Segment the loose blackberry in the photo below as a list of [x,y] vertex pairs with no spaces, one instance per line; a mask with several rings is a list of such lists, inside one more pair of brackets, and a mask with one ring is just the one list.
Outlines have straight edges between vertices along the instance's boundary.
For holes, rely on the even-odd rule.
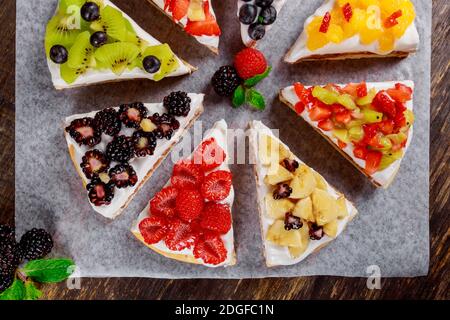
[[87,117],[85,118],[77,119],[72,121],[70,125],[65,129],[76,142],[80,145],[86,145],[92,147],[96,145],[101,142],[101,131],[97,127],[95,122],[93,118]]
[[186,117],[190,112],[190,108],[191,98],[185,92],[179,91],[177,92],[173,92],[166,96],[163,101],[163,105],[167,108],[168,112],[170,115]]
[[180,126],[180,125],[179,121],[175,119],[175,117],[169,114],[165,113],[161,115],[160,116],[157,112],[152,116],[148,118],[158,127],[153,131],[158,140],[159,139],[167,138],[165,139],[169,140],[172,138],[174,131],[178,130]]
[[12,285],[15,276],[14,273],[4,275],[0,274],[0,293],[1,293],[7,289]]
[[131,128],[135,128],[135,129],[139,128],[141,122],[147,115],[148,111],[144,104],[140,102],[129,104],[124,104],[120,106],[119,115],[120,120],[124,123],[126,127]]
[[127,164],[119,164],[109,170],[109,176],[110,178],[112,183],[118,188],[125,188],[133,186],[137,183],[138,179],[137,175],[133,167]]
[[134,143],[133,138],[122,135],[116,137],[107,145],[106,150],[106,157],[111,161],[116,161],[122,163],[128,162],[129,160],[133,158],[134,154]]
[[15,271],[22,260],[22,252],[18,244],[14,241],[5,241],[0,244],[0,275],[7,275],[15,272]]
[[111,108],[107,108],[103,110],[96,113],[95,118],[94,118],[98,129],[102,132],[110,136],[116,136],[120,132],[122,124],[119,118],[119,113],[115,109]]
[[137,131],[133,134],[135,155],[138,157],[144,157],[149,155],[153,155],[157,144],[157,141],[154,133],[152,132],[145,132],[141,130]]
[[88,194],[90,202],[96,206],[109,205],[114,197],[114,184],[110,182],[111,183],[104,183],[101,179],[96,177],[97,178],[92,179],[90,183],[86,187]]
[[42,258],[49,254],[53,247],[53,241],[51,235],[43,229],[39,229],[33,228],[25,233],[22,237],[20,241],[20,246],[25,258],[29,260],[33,260]]
[[216,93],[220,96],[231,96],[239,85],[241,84],[241,80],[238,75],[236,69],[232,66],[222,66],[214,75],[212,79],[212,85]]
[[104,172],[108,169],[110,162],[107,158],[104,153],[96,149],[86,152],[82,159],[82,163],[80,165],[87,178],[90,179],[102,172]]
[[15,241],[15,230],[11,227],[7,225],[0,225],[0,244],[4,242],[8,242]]

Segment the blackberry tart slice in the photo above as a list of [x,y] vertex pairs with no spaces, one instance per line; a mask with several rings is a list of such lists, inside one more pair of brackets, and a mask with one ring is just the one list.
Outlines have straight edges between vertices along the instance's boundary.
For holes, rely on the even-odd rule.
[[142,103],[138,102],[105,109],[84,114],[73,115],[65,119],[65,134],[70,156],[85,186],[89,201],[93,209],[107,218],[114,219],[125,209],[134,196],[150,177],[172,148],[190,127],[203,111],[203,94],[177,92],[167,95],[165,103]]

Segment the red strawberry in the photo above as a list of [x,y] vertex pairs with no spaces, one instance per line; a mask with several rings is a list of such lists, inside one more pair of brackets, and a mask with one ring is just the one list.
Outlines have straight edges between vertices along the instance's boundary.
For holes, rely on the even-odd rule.
[[323,33],[327,33],[328,30],[330,25],[331,20],[331,16],[330,12],[326,12],[326,13],[323,18],[322,23],[320,27],[319,32]]
[[190,4],[190,0],[172,0],[170,4],[169,10],[172,14],[172,16],[175,21],[179,21],[180,20],[188,14],[189,4]]
[[305,103],[304,105],[302,101],[300,101],[296,103],[295,108],[296,113],[300,115],[305,109]]
[[367,96],[368,92],[367,86],[365,82],[363,82],[358,85],[356,90],[357,94],[357,96],[361,98]]
[[204,260],[202,261],[207,264],[217,265],[225,261],[227,256],[227,251],[223,242],[219,235],[211,232],[210,233],[206,233],[202,236],[199,239],[196,243],[193,252],[195,258]]
[[226,198],[229,194],[231,189],[232,183],[232,174],[227,171],[220,170],[213,172],[206,176],[204,181],[201,187],[201,192],[204,198],[211,201],[220,201]]
[[387,92],[388,95],[397,102],[402,103],[404,103],[412,99],[413,90],[409,87],[405,85],[398,83],[395,84],[395,89],[388,89]]
[[176,212],[176,200],[178,193],[177,188],[170,186],[165,188],[164,188],[158,193],[154,197],[150,202],[150,210],[153,215],[158,215],[168,217],[170,218],[175,216]]
[[202,212],[200,226],[204,229],[217,232],[221,234],[226,234],[231,228],[231,214],[230,207],[225,204],[216,203],[212,202],[207,202]]
[[171,182],[173,186],[179,189],[196,188],[200,187],[204,177],[203,169],[202,169],[201,165],[194,164],[192,163],[188,163],[181,161],[174,166],[173,173],[171,178]]
[[319,121],[318,126],[321,129],[325,131],[330,131],[334,129],[334,124],[332,120],[330,119],[327,119]]
[[199,236],[199,235],[194,225],[192,225],[179,219],[175,219],[170,222],[168,231],[164,241],[166,245],[170,250],[179,251],[188,248],[192,248]]
[[166,235],[168,230],[168,223],[166,218],[157,216],[152,216],[142,220],[139,224],[139,228],[140,232],[144,239],[145,243],[149,244],[153,244],[157,243],[163,239]]
[[381,162],[382,154],[381,152],[377,151],[368,151],[366,158],[366,163],[365,172],[370,175],[371,175],[378,171]]
[[294,89],[297,96],[301,102],[305,105],[306,105],[314,100],[314,98],[312,95],[312,88],[310,88],[306,89],[302,84],[297,82],[297,83],[294,84]]
[[342,8],[343,15],[346,21],[349,23],[353,15],[353,11],[351,6],[350,3],[346,3]]
[[362,146],[356,146],[353,152],[355,157],[360,159],[365,160],[367,156],[367,152],[368,152],[367,148]]
[[204,21],[188,21],[185,28],[186,32],[192,35],[199,36],[221,36],[221,31],[215,17],[210,12],[209,6],[209,2],[205,0],[204,5],[204,9],[206,20]]
[[309,111],[309,116],[312,121],[317,121],[324,120],[330,118],[331,114],[331,112],[329,108],[317,105],[310,110]]
[[219,146],[214,138],[209,139],[204,141],[201,146],[198,147],[193,156],[193,160],[195,164],[201,164],[204,171],[209,171],[218,167],[225,161],[226,155],[223,149]]
[[379,123],[379,127],[382,133],[386,135],[392,134],[394,130],[394,121],[389,119],[387,119],[380,122]]
[[372,103],[377,110],[384,113],[391,118],[394,118],[396,114],[396,106],[395,101],[386,93],[387,92],[383,90],[379,92],[378,92],[374,99]]
[[189,222],[199,217],[203,209],[204,204],[204,200],[202,196],[199,191],[192,189],[183,189],[185,190],[180,190],[176,199],[176,209],[179,217],[184,220]]
[[351,112],[347,110],[340,112],[336,114],[335,113],[335,118],[336,122],[338,122],[342,124],[346,124],[350,122],[352,119]]
[[263,54],[259,51],[253,48],[246,48],[239,52],[235,57],[234,61],[234,65],[239,75],[243,80],[248,79],[265,72],[267,68],[267,63],[266,59]]
[[346,143],[338,139],[338,144],[339,148],[343,149],[348,145]]

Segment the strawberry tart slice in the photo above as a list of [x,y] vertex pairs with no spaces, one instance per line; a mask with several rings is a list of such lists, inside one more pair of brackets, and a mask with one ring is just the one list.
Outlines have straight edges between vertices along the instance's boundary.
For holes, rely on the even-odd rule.
[[352,83],[345,85],[330,84],[323,86],[307,86],[297,83],[280,91],[280,99],[293,110],[325,138],[347,159],[368,178],[375,186],[386,188],[391,184],[395,177],[412,139],[414,118],[413,107],[413,95],[414,83],[410,81],[367,83]]
[[204,265],[209,267],[230,266],[236,263],[231,211],[234,198],[234,192],[232,184],[232,175],[227,163],[227,126],[225,120],[217,122],[191,156],[176,163],[170,180],[162,190],[156,194],[139,216],[131,230],[136,238],[154,251],[166,257],[184,262]]
[[221,34],[221,30],[217,22],[215,14],[210,0],[147,0],[162,11],[189,34],[195,38],[199,42],[207,47],[216,54],[218,54],[219,38]]

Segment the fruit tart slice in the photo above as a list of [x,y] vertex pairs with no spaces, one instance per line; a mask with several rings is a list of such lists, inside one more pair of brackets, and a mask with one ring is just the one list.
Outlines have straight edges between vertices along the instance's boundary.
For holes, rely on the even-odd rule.
[[191,156],[176,163],[170,180],[162,190],[156,194],[139,216],[131,230],[135,237],[149,248],[166,257],[185,262],[204,265],[209,267],[230,266],[236,263],[231,212],[234,198],[234,192],[232,184],[232,175],[227,163],[228,154],[227,143],[227,125],[225,120],[217,122]]
[[357,211],[353,204],[326,182],[324,178],[294,155],[285,144],[276,137],[271,130],[259,121],[252,121],[250,125],[250,140],[252,161],[255,165],[255,172],[260,218],[266,263],[270,267],[282,265],[290,265],[298,263],[313,253],[319,250],[336,238],[356,215]]
[[150,2],[172,19],[173,22],[178,24],[186,32],[195,38],[199,42],[204,45],[216,54],[218,54],[219,38],[221,34],[221,30],[216,19],[211,0],[147,0]]
[[114,219],[124,210],[138,191],[151,176],[168,154],[172,148],[203,112],[203,94],[174,92],[164,98],[163,103],[142,103],[138,102],[105,109],[84,114],[73,115],[65,119],[65,134],[71,158],[87,192],[90,203],[94,210],[107,218]]
[[298,83],[281,90],[280,99],[313,127],[318,132],[330,142],[335,148],[357,168],[370,179],[375,186],[386,188],[391,184],[400,167],[401,162],[412,140],[414,119],[413,106],[413,95],[414,83],[410,81],[395,82],[369,83],[351,83],[347,85],[329,84],[325,86],[308,87]]
[[243,43],[248,47],[256,47],[259,40],[263,39],[267,31],[269,31],[272,26],[275,22],[280,11],[287,0],[238,0],[238,15],[241,26],[241,35]]
[[315,13],[306,20],[303,32],[294,45],[285,56],[286,63],[295,63],[310,60],[324,59],[329,60],[392,57],[405,57],[416,51],[419,44],[419,36],[415,24],[415,9],[412,0],[327,0]]
[[55,14],[46,26],[45,44],[46,56],[55,89],[65,89],[98,83],[143,78],[158,81],[166,77],[178,76],[191,73],[195,69],[176,56],[167,44],[162,44],[142,29],[128,16],[111,2],[107,0],[60,0]]

